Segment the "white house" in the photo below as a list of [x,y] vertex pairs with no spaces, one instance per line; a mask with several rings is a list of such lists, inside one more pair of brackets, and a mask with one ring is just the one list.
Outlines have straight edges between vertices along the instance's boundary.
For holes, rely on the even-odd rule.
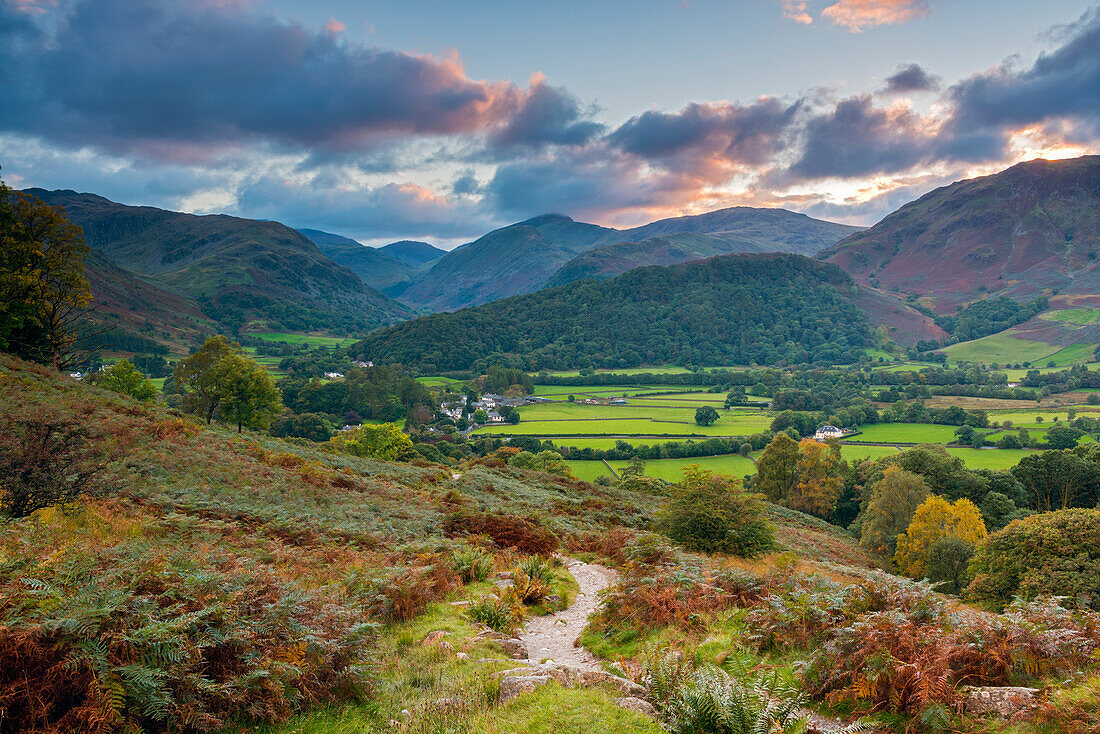
[[343,378],[346,376],[342,373],[338,372],[325,372],[324,377],[328,379],[336,379]]
[[842,437],[844,433],[841,429],[831,425],[823,425],[814,433],[814,439],[820,441]]

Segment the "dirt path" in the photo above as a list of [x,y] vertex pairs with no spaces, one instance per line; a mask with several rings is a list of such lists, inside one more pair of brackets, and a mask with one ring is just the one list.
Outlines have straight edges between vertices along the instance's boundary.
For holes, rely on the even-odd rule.
[[567,559],[567,567],[579,585],[579,590],[573,604],[568,608],[555,614],[529,619],[519,637],[526,644],[530,661],[537,662],[550,658],[556,662],[579,666],[592,670],[600,670],[600,665],[585,648],[574,647],[574,643],[587,624],[588,617],[595,611],[599,603],[598,592],[615,583],[617,575],[613,570],[600,565],[584,563],[573,559]]

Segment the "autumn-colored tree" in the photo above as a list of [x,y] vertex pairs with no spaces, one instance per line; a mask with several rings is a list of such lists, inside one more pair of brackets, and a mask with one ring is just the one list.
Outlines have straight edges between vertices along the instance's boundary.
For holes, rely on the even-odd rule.
[[937,495],[931,495],[917,508],[905,533],[898,537],[894,561],[901,573],[917,579],[926,576],[930,550],[935,542],[950,536],[975,545],[987,536],[986,528],[978,508],[970,500],[963,498],[953,503]]
[[921,476],[891,465],[885,471],[882,478],[870,487],[871,496],[862,520],[861,545],[874,552],[891,557],[896,553],[898,536],[906,531],[917,509],[929,494],[929,488]]
[[50,365],[56,371],[68,369],[84,361],[91,354],[90,341],[95,335],[84,328],[91,297],[90,287],[84,273],[84,258],[89,249],[84,242],[82,230],[68,221],[61,209],[50,207],[35,197],[14,192],[0,181],[0,348],[27,359]]
[[778,433],[764,450],[757,461],[757,474],[755,480],[755,488],[770,501],[779,502],[787,497],[798,481],[798,467],[799,445],[791,437],[784,433]]
[[173,378],[183,409],[204,417],[208,424],[216,417],[227,422],[236,423],[239,431],[245,426],[258,428],[268,425],[281,406],[279,393],[268,371],[246,355],[240,345],[219,334],[207,340],[202,347],[190,356],[180,361],[175,370]]
[[841,456],[839,443],[834,441],[829,445],[806,437],[799,444],[799,453],[797,461],[797,481],[786,499],[785,504],[793,509],[824,518],[829,516],[834,509],[843,489],[847,466]]
[[341,452],[357,456],[388,461],[402,461],[409,460],[417,456],[413,443],[408,435],[404,433],[398,425],[390,423],[377,425],[365,424],[353,430],[339,432],[330,439],[330,443]]

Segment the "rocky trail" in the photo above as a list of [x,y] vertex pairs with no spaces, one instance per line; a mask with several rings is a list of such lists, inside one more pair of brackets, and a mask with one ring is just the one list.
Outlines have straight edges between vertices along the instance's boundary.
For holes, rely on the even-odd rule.
[[600,666],[594,657],[583,648],[575,646],[575,642],[587,624],[589,616],[594,613],[599,603],[598,593],[613,584],[618,576],[614,571],[606,567],[570,559],[567,562],[567,568],[577,582],[579,590],[573,604],[564,610],[550,615],[529,619],[519,637],[527,648],[529,660],[535,663],[549,659],[555,662],[576,666],[589,670],[599,670]]

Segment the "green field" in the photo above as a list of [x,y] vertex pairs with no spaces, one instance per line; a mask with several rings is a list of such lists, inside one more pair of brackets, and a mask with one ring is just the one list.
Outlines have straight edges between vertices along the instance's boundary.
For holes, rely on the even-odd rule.
[[1028,362],[1046,364],[1048,358],[1061,350],[1059,346],[1037,341],[1031,341],[1017,338],[1003,332],[978,339],[949,346],[942,350],[952,361],[966,361],[989,364],[994,363],[1009,363]]
[[[988,413],[991,422],[999,422],[1012,421],[1012,428],[1049,428],[1053,425],[1068,422],[1068,413],[1064,410],[1057,411],[1043,410],[1019,411],[993,412]],[[1078,409],[1077,416],[1100,417],[1100,412]],[[1038,421],[1036,417],[1042,417],[1042,422]],[[1057,418],[1057,423],[1053,420]]]
[[546,397],[565,400],[570,393],[578,397],[585,396],[603,398],[615,396],[627,396],[637,393],[663,389],[659,387],[635,386],[628,387],[620,386],[589,386],[567,385],[563,386],[553,385],[535,385],[534,396]]
[[880,423],[867,425],[861,427],[862,434],[852,437],[852,441],[863,441],[893,443],[948,443],[954,441],[956,426],[904,423]]
[[338,346],[343,347],[356,343],[359,339],[343,337],[345,338],[287,333],[263,333],[256,332],[247,335],[271,342],[285,342],[289,344],[306,344],[311,347],[325,346],[330,347]]
[[462,385],[465,381],[455,379],[441,376],[429,376],[427,377],[420,377],[414,378],[420,383],[428,387],[440,387],[456,385]]
[[1100,323],[1100,309],[1090,308],[1075,308],[1071,309],[1062,309],[1047,312],[1041,315],[1043,319],[1079,325],[1087,325]]
[[948,448],[949,453],[962,459],[967,467],[971,469],[982,469],[1005,470],[1015,466],[1023,457],[1035,452],[1024,449],[984,449],[962,448]]
[[713,426],[705,427],[690,423],[655,421],[644,419],[601,420],[583,421],[579,420],[539,421],[522,422],[516,425],[492,425],[477,429],[475,435],[490,433],[507,435],[552,436],[572,435],[607,436],[625,436],[629,437],[653,435],[658,436],[670,435],[677,436],[730,436],[745,435],[762,431],[770,424],[771,416],[757,414],[735,418],[723,416],[723,420]]

